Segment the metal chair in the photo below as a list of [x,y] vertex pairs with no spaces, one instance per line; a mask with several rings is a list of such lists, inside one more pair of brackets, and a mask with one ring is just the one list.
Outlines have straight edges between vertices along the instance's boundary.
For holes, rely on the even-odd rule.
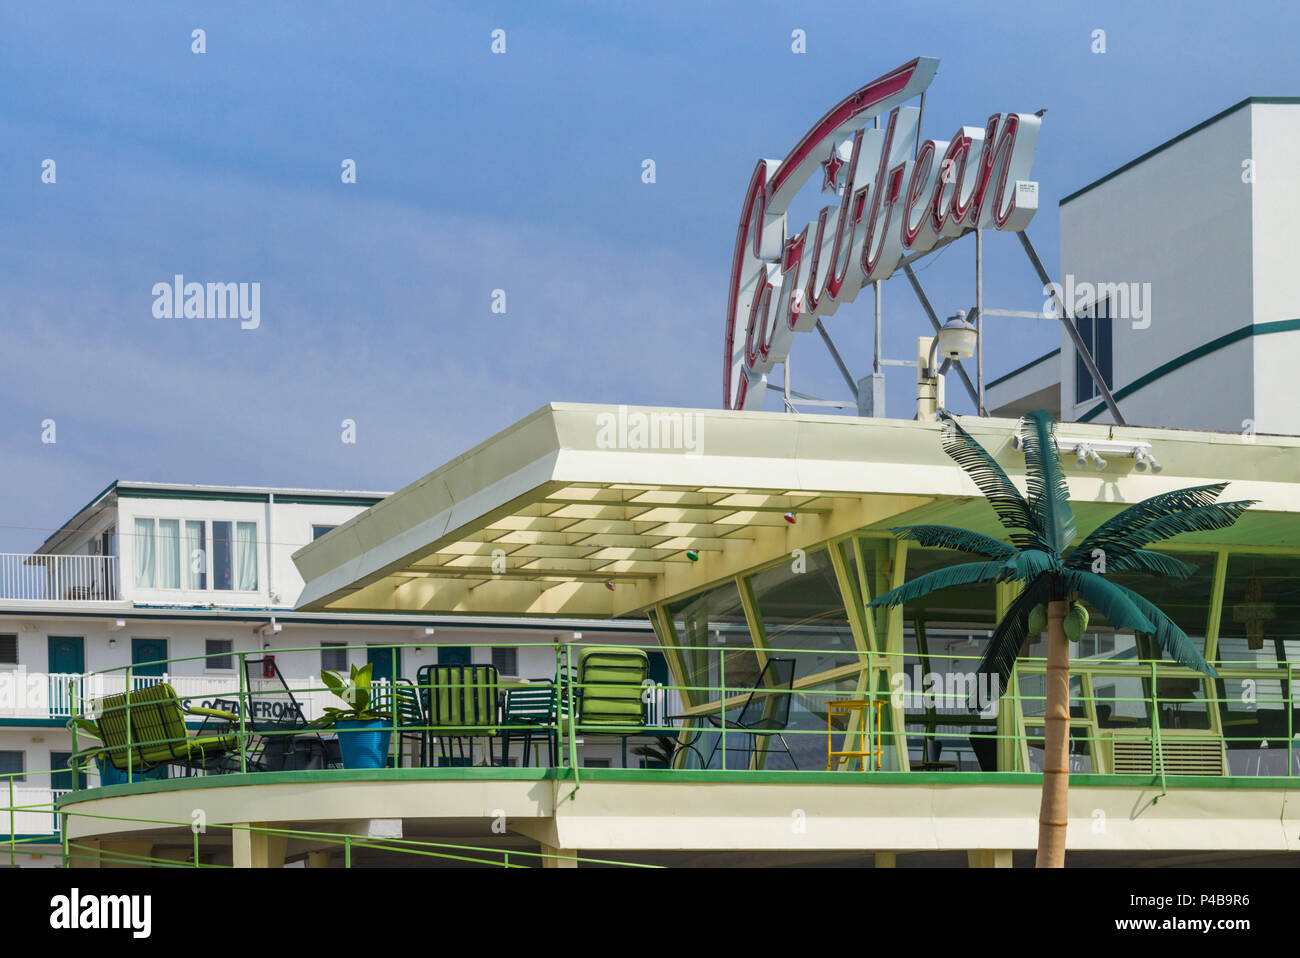
[[[748,737],[749,746],[738,749],[728,745],[723,753],[741,750],[751,756],[756,752],[759,738],[766,740],[762,751],[764,758],[772,749],[772,739],[778,740],[796,770],[798,765],[782,733],[788,726],[796,661],[790,659],[770,658],[762,669],[736,720],[727,720],[724,712],[710,713],[705,716],[714,728],[737,732]],[[708,759],[703,761],[703,767],[707,768],[722,745],[722,735],[718,733]],[[694,750],[693,743],[681,747]]]
[[244,660],[246,700],[242,703],[245,731],[259,733],[256,742],[248,751],[248,758],[258,770],[276,771],[324,767],[340,764],[336,742],[326,742],[318,732],[310,731],[304,710],[285,681],[273,656]]
[[534,735],[543,736],[547,744],[549,766],[554,766],[558,743],[557,722],[559,712],[556,686],[550,680],[507,689],[503,697],[501,735],[502,742],[501,757],[502,766],[508,764],[510,745],[515,738],[523,736],[522,765],[527,766],[532,752],[532,739]]
[[646,651],[621,647],[594,647],[583,650],[579,658],[576,688],[577,731],[586,736],[609,736],[622,738],[622,765],[627,767],[627,737],[644,733],[647,723],[647,703],[645,699],[645,685],[650,670]]
[[413,745],[412,754],[419,757],[419,761],[423,762],[423,748],[426,723],[417,687],[410,680],[400,678],[391,684],[383,681],[372,684],[371,690],[371,710],[395,715],[394,758],[394,767],[403,767],[403,755],[407,744]]
[[[435,740],[439,741],[442,759],[450,764],[454,760],[448,743],[455,742],[460,762],[473,761],[473,738],[483,736],[489,740],[487,752],[489,763],[492,758],[491,739],[498,734],[498,704],[499,672],[492,665],[426,665],[418,671],[416,684],[425,724],[421,749],[421,765],[429,765]],[[463,745],[466,739],[469,743],[468,753]]]
[[93,708],[98,717],[95,723],[104,745],[104,757],[117,770],[126,771],[129,767],[134,775],[167,765],[177,765],[185,768],[189,774],[197,770],[208,770],[238,748],[237,737],[232,735],[189,735],[185,722],[185,714],[201,715],[226,720],[236,717],[231,713],[182,703],[170,683],[157,683],[130,692],[124,693],[100,699]]

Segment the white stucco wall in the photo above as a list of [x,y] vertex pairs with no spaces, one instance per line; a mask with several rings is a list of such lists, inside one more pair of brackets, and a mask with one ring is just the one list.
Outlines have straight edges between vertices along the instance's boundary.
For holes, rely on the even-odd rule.
[[[1136,329],[1131,321],[1114,320],[1114,389],[1120,389],[1159,366],[1222,335],[1256,321],[1252,264],[1263,236],[1251,217],[1259,205],[1251,186],[1242,182],[1243,162],[1252,156],[1252,107],[1246,106],[1217,120],[1061,205],[1061,271],[1078,281],[1151,283],[1150,328]],[[1119,402],[1128,423],[1235,431],[1254,413],[1256,345],[1247,339],[1180,368]],[[1074,349],[1062,330],[1062,418],[1074,419],[1097,403],[1074,404]],[[1293,133],[1300,128],[1300,108],[1291,107],[1284,122]],[[1094,422],[1112,421],[1105,411]],[[1296,165],[1277,158],[1278,168]]]

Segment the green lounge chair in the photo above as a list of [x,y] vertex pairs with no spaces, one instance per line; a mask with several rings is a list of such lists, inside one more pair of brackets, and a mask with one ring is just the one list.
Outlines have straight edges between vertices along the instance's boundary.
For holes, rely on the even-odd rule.
[[[472,762],[474,737],[488,738],[488,762],[492,761],[491,738],[498,734],[499,672],[492,665],[426,665],[417,672],[417,685],[426,727],[420,762],[426,765],[431,761],[434,740],[439,741],[442,758],[450,765],[453,759],[448,743],[455,742],[460,763]],[[466,739],[471,743],[467,754],[464,745]]]
[[644,697],[649,671],[648,656],[644,650],[621,647],[592,647],[582,651],[579,658],[576,698],[577,719],[576,731],[585,736],[611,736],[622,738],[622,764],[627,767],[627,738],[644,732],[647,722],[647,704]]
[[190,736],[185,725],[185,714],[237,721],[238,715],[220,710],[183,705],[171,685],[160,683],[133,690],[127,693],[102,698],[96,705],[96,722],[108,761],[119,771],[146,772],[163,765],[181,765],[191,771],[197,768],[211,769],[228,754],[238,749],[238,735]]

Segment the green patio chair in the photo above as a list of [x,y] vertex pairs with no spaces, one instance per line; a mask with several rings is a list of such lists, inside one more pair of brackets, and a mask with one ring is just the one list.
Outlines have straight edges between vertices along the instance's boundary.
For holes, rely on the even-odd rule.
[[127,693],[106,697],[96,702],[97,724],[108,761],[119,771],[146,772],[163,765],[181,765],[191,772],[197,769],[212,770],[222,758],[238,749],[238,735],[189,736],[184,715],[189,714],[237,721],[238,715],[220,710],[182,704],[172,686],[164,682],[142,687],[129,693],[129,711]]
[[[420,762],[426,766],[431,761],[435,739],[439,744],[442,758],[450,765],[453,760],[450,744],[455,743],[459,763],[473,762],[473,738],[483,737],[488,740],[487,753],[489,764],[492,760],[491,739],[498,734],[499,718],[498,714],[499,672],[492,665],[426,665],[417,672],[417,687],[426,727]],[[464,744],[467,740],[469,744],[468,754]]]
[[644,650],[621,647],[591,647],[583,650],[579,657],[576,689],[577,731],[584,736],[609,736],[622,738],[622,764],[627,767],[627,738],[644,732],[647,724],[647,704],[644,697],[649,671],[648,656]]
[[510,746],[516,738],[523,737],[523,752],[521,764],[527,766],[531,757],[533,736],[544,738],[547,744],[549,765],[554,767],[557,748],[557,718],[559,711],[555,683],[548,681],[541,681],[506,689],[503,699],[501,737],[502,741],[501,760],[503,766],[508,764]]
[[395,715],[396,734],[394,738],[394,767],[403,767],[403,756],[408,744],[413,746],[412,753],[423,764],[423,749],[426,724],[420,696],[415,685],[408,679],[399,678],[392,685],[385,682],[371,685],[371,710]]

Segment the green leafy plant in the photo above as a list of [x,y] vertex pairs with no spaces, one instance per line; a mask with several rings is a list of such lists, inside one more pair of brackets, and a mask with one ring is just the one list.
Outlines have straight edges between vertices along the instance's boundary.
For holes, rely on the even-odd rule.
[[974,480],[1006,530],[1009,542],[969,530],[944,525],[917,525],[890,529],[899,538],[979,555],[982,560],[951,566],[921,576],[873,600],[872,606],[900,606],[947,587],[992,582],[1018,582],[1022,588],[995,629],[978,671],[996,677],[1000,694],[1005,691],[1017,657],[1031,632],[1048,631],[1044,774],[1037,861],[1038,867],[1060,867],[1064,862],[1067,811],[1069,715],[1069,641],[1086,629],[1087,617],[1081,599],[1102,613],[1114,628],[1149,637],[1177,663],[1212,677],[1218,676],[1183,630],[1156,606],[1131,589],[1105,578],[1105,573],[1132,572],[1186,579],[1196,567],[1146,547],[1184,533],[1220,530],[1232,526],[1253,501],[1217,502],[1227,483],[1218,483],[1161,493],[1120,511],[1072,548],[1076,533],[1065,475],[1059,463],[1052,417],[1039,410],[1022,419],[1021,436],[1026,462],[1028,497],[1022,495],[993,457],[950,416],[943,416],[942,448]]
[[359,668],[353,665],[347,679],[338,673],[326,670],[321,672],[321,679],[325,686],[347,704],[348,708],[324,707],[322,716],[309,724],[310,728],[329,728],[341,721],[392,721],[391,712],[373,708],[374,698],[372,691],[372,663]]

